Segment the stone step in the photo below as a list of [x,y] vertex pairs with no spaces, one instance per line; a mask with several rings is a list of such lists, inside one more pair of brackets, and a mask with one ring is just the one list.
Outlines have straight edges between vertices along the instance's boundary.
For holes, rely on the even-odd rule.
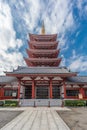
[[21,99],[20,102],[20,106],[24,106],[22,107],[29,106],[33,106],[31,107],[37,106],[35,107],[42,106],[48,106],[46,107],[51,106],[49,107],[56,106],[61,106],[62,104],[62,100],[60,99]]

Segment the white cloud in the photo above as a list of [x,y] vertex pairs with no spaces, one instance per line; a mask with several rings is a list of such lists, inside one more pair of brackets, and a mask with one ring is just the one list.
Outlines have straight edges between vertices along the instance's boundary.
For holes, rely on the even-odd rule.
[[[18,51],[21,46],[22,46],[22,42],[21,39],[16,39],[16,33],[13,27],[13,21],[10,8],[8,5],[8,4],[1,2],[0,3],[0,74],[4,73],[1,71],[11,70],[12,68],[18,66],[16,65],[24,64],[23,61],[22,54],[19,52]],[[13,51],[11,52],[9,52],[9,49]]]
[[55,0],[50,0],[50,1],[47,6],[47,10],[45,11],[48,11],[44,14],[43,12],[42,16],[43,14],[43,19],[45,19],[45,24],[47,33],[60,33],[62,34],[66,32],[64,31],[68,31],[66,30],[73,26],[74,22],[73,16],[72,13],[72,8],[71,4],[69,0],[64,0],[66,1],[62,0],[54,1]]
[[67,51],[69,47],[68,46],[67,44],[66,46],[62,48],[61,52]]
[[[70,0],[49,0],[48,2],[46,1],[38,0],[34,1],[32,0],[28,0],[27,3],[27,7],[24,8],[28,8],[22,12],[22,18],[25,22],[25,25],[27,25],[27,27],[30,33],[40,33],[41,31],[41,29],[39,23],[40,22],[44,20],[46,33],[49,34],[51,34],[56,33],[60,35],[59,39],[58,39],[60,42],[59,46],[62,48],[64,47],[65,49],[65,44],[67,40],[65,37],[65,35],[68,30],[70,31],[74,30],[76,26],[75,23],[73,16],[73,11],[72,7],[73,8],[72,4]],[[25,3],[22,3],[22,6],[25,6]]]
[[[80,17],[83,16],[87,16],[87,0],[77,0],[76,5],[77,3],[77,7],[79,10],[79,15]],[[85,17],[85,18],[86,18],[87,17]]]
[[[69,67],[71,70],[76,71],[80,71],[84,72],[87,71],[87,61],[83,59],[86,57],[84,57],[80,56],[79,58],[71,62],[70,66]],[[87,59],[87,57],[85,58]]]
[[29,8],[27,9],[28,11],[27,12],[25,11],[23,15],[23,18],[26,24],[29,29],[29,31],[31,31],[32,33],[33,30],[37,25],[38,20],[40,16],[40,8],[41,8],[40,4],[40,0],[36,0],[36,2],[32,0],[28,0],[27,3]]
[[37,28],[37,23],[39,19],[37,18],[40,18],[40,20],[44,20],[47,33],[53,33],[62,32],[71,27],[72,25],[73,27],[74,22],[72,10],[72,8],[71,4],[69,0],[59,0],[57,1],[51,0],[47,3],[43,3],[39,0],[35,0],[37,1],[35,2],[31,0],[29,0],[28,3],[29,4],[29,8],[27,12],[25,11],[23,15],[23,19],[24,19],[29,29],[30,30],[32,31],[36,26]]
[[73,50],[72,57],[70,59],[69,64],[69,68],[73,71],[83,72],[87,71],[87,56],[83,56],[80,54],[81,55],[76,54],[75,50]]
[[62,60],[60,64],[60,66],[67,66],[65,65],[66,63],[66,58],[65,60],[64,55],[61,55]]
[[17,46],[17,48],[21,47],[22,43],[23,42],[19,39],[16,39],[16,34],[14,33],[16,33],[13,27],[13,21],[10,8],[6,3],[1,3],[0,10],[0,49],[7,50],[9,48],[16,48]]

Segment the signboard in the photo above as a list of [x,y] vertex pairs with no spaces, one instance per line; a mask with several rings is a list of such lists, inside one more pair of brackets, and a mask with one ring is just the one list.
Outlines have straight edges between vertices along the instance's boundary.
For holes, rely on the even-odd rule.
[[16,93],[14,91],[12,94],[13,97],[16,97]]
[[80,92],[79,97],[79,99],[83,99],[83,96]]

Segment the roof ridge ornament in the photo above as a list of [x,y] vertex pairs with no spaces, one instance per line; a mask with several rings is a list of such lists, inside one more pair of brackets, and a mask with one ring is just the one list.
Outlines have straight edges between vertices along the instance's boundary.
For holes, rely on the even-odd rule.
[[41,34],[44,35],[45,35],[45,31],[44,20],[42,23]]

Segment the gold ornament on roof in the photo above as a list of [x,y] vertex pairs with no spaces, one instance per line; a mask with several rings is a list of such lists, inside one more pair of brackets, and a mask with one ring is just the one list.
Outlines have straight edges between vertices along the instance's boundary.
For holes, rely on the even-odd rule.
[[44,21],[43,21],[41,30],[41,34],[44,35],[45,34],[45,30]]

